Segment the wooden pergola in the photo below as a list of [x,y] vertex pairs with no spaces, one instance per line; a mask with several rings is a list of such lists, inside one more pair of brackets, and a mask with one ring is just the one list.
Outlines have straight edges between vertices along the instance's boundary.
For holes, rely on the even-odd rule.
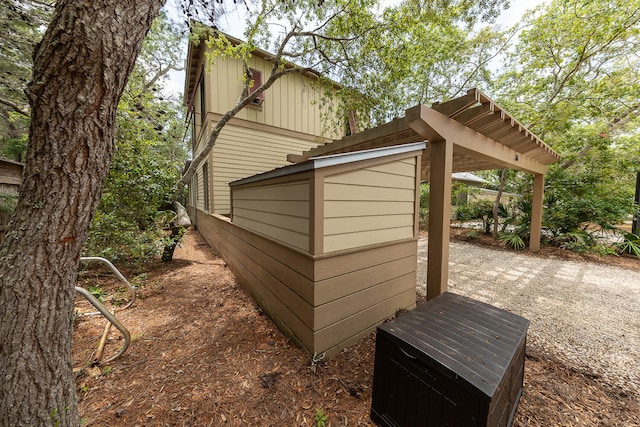
[[530,242],[529,251],[539,251],[543,201],[544,176],[548,169],[548,165],[559,160],[559,155],[478,89],[471,89],[463,96],[441,103],[435,103],[430,107],[419,105],[407,110],[405,116],[385,124],[306,151],[302,156],[291,155],[289,160],[296,162],[318,156],[363,150],[422,141],[428,142],[422,156],[421,179],[430,183],[429,228],[427,286],[427,298],[431,299],[447,290],[448,272],[451,189],[451,174],[455,172],[465,172],[505,168],[515,169],[534,174],[534,186]]

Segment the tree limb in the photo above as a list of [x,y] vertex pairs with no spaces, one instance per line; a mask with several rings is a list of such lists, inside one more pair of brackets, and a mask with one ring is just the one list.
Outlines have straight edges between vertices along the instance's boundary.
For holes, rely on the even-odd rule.
[[30,116],[30,113],[26,110],[22,110],[19,105],[13,102],[0,97],[0,103],[5,105],[9,107],[14,111],[18,113],[27,118],[31,117]]
[[149,90],[159,79],[166,75],[172,70],[179,71],[183,71],[185,67],[178,67],[172,64],[164,68],[162,68],[143,86],[142,91],[145,92]]

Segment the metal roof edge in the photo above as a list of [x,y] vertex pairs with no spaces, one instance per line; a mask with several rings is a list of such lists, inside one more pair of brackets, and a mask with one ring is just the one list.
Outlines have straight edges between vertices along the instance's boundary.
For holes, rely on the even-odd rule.
[[373,159],[422,150],[426,148],[425,142],[419,142],[406,144],[345,153],[314,157],[307,160],[307,161],[274,169],[269,171],[230,182],[228,185],[232,187],[240,185],[253,183],[265,180],[323,168]]

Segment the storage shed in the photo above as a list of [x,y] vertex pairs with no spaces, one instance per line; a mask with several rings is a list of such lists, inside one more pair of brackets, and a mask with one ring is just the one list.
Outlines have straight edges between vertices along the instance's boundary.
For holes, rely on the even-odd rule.
[[227,256],[237,278],[281,328],[297,339],[313,355],[330,355],[353,343],[370,332],[381,322],[393,316],[400,310],[415,307],[416,255],[421,154],[425,146],[424,142],[315,158],[231,183],[232,224],[249,233],[243,233],[244,247],[227,248]]

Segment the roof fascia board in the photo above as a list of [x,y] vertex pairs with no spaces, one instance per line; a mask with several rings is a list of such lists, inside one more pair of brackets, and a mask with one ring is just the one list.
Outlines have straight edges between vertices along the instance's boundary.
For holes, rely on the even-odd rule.
[[0,158],[0,163],[3,163],[17,166],[24,167],[24,163],[4,158]]

